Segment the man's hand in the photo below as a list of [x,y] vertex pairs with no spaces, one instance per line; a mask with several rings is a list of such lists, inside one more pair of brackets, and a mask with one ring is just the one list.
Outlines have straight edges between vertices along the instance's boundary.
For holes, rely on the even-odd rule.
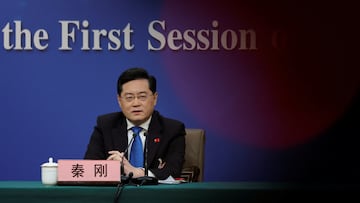
[[122,161],[122,162],[124,166],[124,172],[125,174],[129,174],[131,171],[133,174],[133,178],[135,178],[140,177],[145,175],[145,170],[142,168],[137,168],[131,165],[130,163],[124,155],[124,153],[122,152],[117,151],[113,150],[115,151],[109,151],[108,153],[110,154],[107,160],[113,160]]
[[106,159],[109,160],[114,160],[121,161],[124,157],[124,153],[118,151],[112,150],[114,151],[109,151],[108,154],[110,154],[108,158]]

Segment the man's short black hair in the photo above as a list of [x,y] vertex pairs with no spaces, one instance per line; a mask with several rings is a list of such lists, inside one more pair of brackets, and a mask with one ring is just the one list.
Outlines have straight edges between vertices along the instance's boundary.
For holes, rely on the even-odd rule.
[[122,85],[130,81],[138,79],[147,79],[149,83],[149,88],[154,94],[156,91],[156,78],[153,76],[148,74],[147,70],[146,70],[142,68],[134,67],[135,68],[130,68],[126,70],[119,76],[117,84],[117,91],[118,95],[121,95],[122,89]]

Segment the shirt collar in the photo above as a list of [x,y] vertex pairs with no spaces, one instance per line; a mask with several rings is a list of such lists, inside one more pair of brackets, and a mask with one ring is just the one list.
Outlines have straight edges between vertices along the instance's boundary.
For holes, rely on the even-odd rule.
[[[149,119],[148,119],[143,123],[138,127],[140,127],[147,131],[148,131],[149,126],[152,116],[150,116]],[[127,130],[128,130],[135,126],[132,122],[127,119],[126,118],[127,126]]]

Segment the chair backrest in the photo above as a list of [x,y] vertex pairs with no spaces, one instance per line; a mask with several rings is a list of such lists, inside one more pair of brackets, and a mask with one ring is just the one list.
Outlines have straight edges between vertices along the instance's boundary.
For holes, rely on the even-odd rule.
[[203,129],[186,128],[186,133],[185,140],[186,144],[185,151],[185,161],[183,167],[183,171],[190,170],[188,169],[194,168],[198,168],[198,169],[195,175],[191,181],[194,182],[199,182],[203,181],[204,173],[204,166],[205,138],[205,130]]

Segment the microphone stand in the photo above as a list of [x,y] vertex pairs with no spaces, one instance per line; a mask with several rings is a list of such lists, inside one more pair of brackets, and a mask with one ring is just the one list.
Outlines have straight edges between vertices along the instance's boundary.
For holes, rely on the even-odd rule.
[[124,152],[123,157],[122,157],[120,166],[121,180],[119,184],[117,185],[117,189],[114,198],[114,203],[117,203],[119,199],[121,194],[124,187],[124,185],[128,184],[132,178],[133,177],[133,173],[131,171],[127,177],[124,171],[124,167],[123,158],[128,151],[128,150],[130,146],[134,140],[136,136],[136,134],[133,134],[133,136]]
[[132,179],[133,182],[138,185],[157,185],[158,183],[158,179],[155,177],[148,176],[148,141],[148,134],[149,133],[145,132],[145,144],[144,165],[145,175],[141,177],[135,178],[137,179]]
[[[128,178],[125,173],[124,170],[124,166],[123,159],[124,159],[122,156],[121,163],[121,167],[120,165],[121,169],[120,168],[121,176],[121,182],[125,184],[129,183],[129,180],[132,178]],[[137,135],[134,133],[125,151],[124,150],[124,155],[123,155],[124,157],[126,153],[127,153],[130,146],[133,142],[135,138]],[[131,172],[129,175],[130,177]]]
[[128,183],[131,178],[132,178],[133,174],[134,173],[130,172],[128,177],[125,177],[124,182],[123,181],[123,180],[118,184],[116,192],[114,198],[114,203],[117,203],[123,190],[124,186],[126,183],[126,182]]

